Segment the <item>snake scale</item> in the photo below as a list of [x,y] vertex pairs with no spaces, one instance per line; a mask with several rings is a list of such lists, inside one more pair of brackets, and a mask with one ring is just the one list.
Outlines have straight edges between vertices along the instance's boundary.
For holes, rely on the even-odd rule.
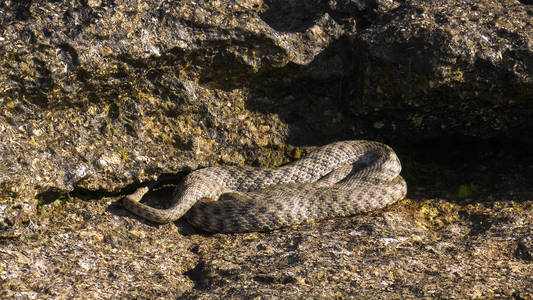
[[292,225],[366,212],[384,207],[405,197],[407,190],[406,182],[399,174],[402,167],[397,156],[389,146],[373,141],[358,140],[336,142],[316,149],[300,160],[272,169],[264,169],[248,167],[220,166],[201,169],[192,172],[177,186],[173,196],[172,206],[167,209],[157,209],[139,202],[147,191],[148,187],[142,187],[130,195],[123,198],[123,205],[134,214],[157,223],[167,223],[183,217],[196,228],[208,232],[235,232],[266,231]]

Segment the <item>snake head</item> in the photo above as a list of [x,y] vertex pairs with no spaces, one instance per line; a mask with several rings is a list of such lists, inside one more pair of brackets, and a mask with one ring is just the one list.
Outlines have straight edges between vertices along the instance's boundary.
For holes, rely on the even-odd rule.
[[149,191],[149,187],[144,186],[139,188],[133,193],[129,195],[126,196],[127,199],[135,202],[139,202],[145,194]]

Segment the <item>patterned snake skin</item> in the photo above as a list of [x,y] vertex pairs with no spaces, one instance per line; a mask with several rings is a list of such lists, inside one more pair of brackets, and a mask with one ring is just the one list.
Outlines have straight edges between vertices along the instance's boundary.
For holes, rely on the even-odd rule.
[[378,142],[360,140],[336,142],[322,147],[312,152],[302,159],[274,169],[263,169],[247,167],[213,167],[197,170],[191,173],[176,187],[172,206],[167,209],[157,209],[138,202],[149,189],[145,186],[122,199],[124,206],[134,214],[157,223],[168,223],[184,216],[189,223],[198,229],[210,232],[236,232],[265,231],[287,226],[360,213],[378,209],[406,197],[407,185],[400,175],[401,167],[399,159],[391,148]]

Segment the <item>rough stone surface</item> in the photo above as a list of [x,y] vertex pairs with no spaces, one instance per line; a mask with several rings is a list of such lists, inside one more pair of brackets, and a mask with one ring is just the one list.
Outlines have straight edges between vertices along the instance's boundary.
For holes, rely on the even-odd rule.
[[[409,199],[368,215],[343,218],[264,233],[206,235],[198,232],[183,221],[157,226],[139,220],[124,210],[115,197],[86,201],[79,198],[65,199],[49,204],[37,220],[25,228],[25,237],[0,240],[0,298],[30,299],[86,297],[91,298],[176,298],[180,299],[247,298],[274,298],[295,299],[303,297],[316,299],[347,298],[383,299],[414,298],[475,299],[499,298],[530,299],[533,294],[533,265],[532,254],[533,211],[532,188],[512,179],[513,189],[495,192],[480,191],[483,201],[476,199],[459,199],[455,191],[441,189],[439,198],[423,198],[427,185],[413,186]],[[171,187],[164,187],[152,193],[153,198],[167,198]],[[469,176],[474,180],[481,180],[483,165]],[[533,162],[529,161],[529,175],[533,174]],[[511,174],[503,174],[497,178],[503,181]]]
[[[456,298],[532,298],[532,215],[533,79],[533,7],[529,1],[390,0],[288,1],[177,1],[159,0],[19,1],[0,1],[0,289],[2,298],[36,298],[68,296],[179,297],[188,298],[232,295],[237,298],[309,295],[320,298],[368,295],[375,298],[404,297]],[[182,223],[154,226],[132,217],[114,202],[118,194],[130,191],[141,182],[177,177],[195,168],[218,164],[276,166],[300,157],[311,147],[340,139],[375,139],[391,145],[399,153],[410,190],[407,201],[373,214],[266,233],[239,235],[201,235]]]
[[487,138],[504,136],[531,142],[533,82],[533,7],[517,1],[304,1],[206,1],[177,3],[172,1],[43,1],[4,1],[0,6],[0,148],[1,155],[0,178],[2,208],[0,227],[9,228],[35,213],[38,198],[43,202],[75,189],[117,191],[134,182],[152,180],[161,175],[216,164],[278,165],[298,153],[292,146],[319,145],[335,140],[359,138],[377,139],[398,147],[402,144],[445,135],[457,135]]
[[[498,144],[485,151],[471,150],[475,145],[446,142],[452,148],[436,145],[449,157],[427,158],[411,149],[421,160],[410,163],[404,175],[410,184],[408,198],[382,210],[368,214],[281,229],[273,232],[241,234],[205,234],[196,231],[184,221],[163,225],[155,225],[137,218],[123,209],[118,197],[99,197],[94,193],[80,193],[40,206],[39,215],[26,226],[21,234],[0,239],[0,298],[36,299],[85,297],[90,298],[176,298],[180,299],[247,298],[337,298],[394,299],[417,298],[476,299],[498,298],[531,299],[533,294],[533,185],[533,156],[518,146],[512,152]],[[173,186],[164,184],[150,193],[148,201],[155,206],[167,202]]]

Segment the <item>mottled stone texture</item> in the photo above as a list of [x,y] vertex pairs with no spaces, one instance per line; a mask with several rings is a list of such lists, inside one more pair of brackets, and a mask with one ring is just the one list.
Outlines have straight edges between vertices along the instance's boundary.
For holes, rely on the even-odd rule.
[[[516,213],[531,219],[531,149],[533,141],[533,12],[531,1],[503,0],[419,0],[201,1],[139,0],[22,1],[0,0],[0,240],[3,244],[31,234],[64,234],[65,227],[43,221],[52,207],[74,210],[74,223],[89,217],[64,197],[91,191],[82,209],[90,211],[102,205],[95,197],[128,191],[139,183],[215,164],[276,166],[301,156],[308,148],[337,140],[366,138],[388,143],[397,151],[406,168],[404,173],[416,201],[438,198],[460,206],[477,201],[489,206],[478,219],[462,216],[463,223],[433,234],[415,223],[395,246],[412,245],[402,254],[406,261],[421,247],[434,259],[463,252],[471,266],[433,264],[421,257],[418,268],[411,264],[410,273],[425,272],[442,284],[433,286],[402,282],[408,273],[387,273],[391,265],[374,275],[355,273],[351,265],[366,268],[374,257],[353,244],[371,242],[375,236],[346,229],[346,241],[329,235],[327,227],[317,235],[316,244],[323,239],[342,244],[320,247],[300,233],[276,242],[248,241],[249,235],[222,238],[213,246],[185,248],[167,253],[188,261],[171,270],[186,284],[162,289],[166,276],[142,277],[143,263],[106,273],[79,276],[107,277],[111,283],[127,270],[153,288],[127,294],[152,298],[159,295],[189,297],[232,294],[238,297],[276,294],[281,284],[319,297],[342,297],[384,284],[381,296],[390,296],[400,286],[404,295],[434,297],[525,297],[530,290],[495,284],[511,280],[518,286],[531,286],[531,225],[521,225],[509,218]],[[40,257],[24,252],[25,247],[55,247],[83,237],[105,245],[121,244],[121,239],[109,234],[71,226],[77,232],[49,245],[37,238],[0,253],[4,259],[17,261],[15,269],[24,272],[24,263],[33,267],[25,275],[56,274],[58,283],[74,274],[47,269],[51,261],[66,257]],[[479,220],[512,225],[501,241],[486,246],[495,250],[488,261],[502,257],[508,272],[483,278],[481,266],[472,273],[478,252],[471,247],[482,240],[466,233]],[[62,288],[32,281],[23,287],[16,281],[24,277],[3,272],[11,266],[0,267],[0,278],[10,298],[20,291],[33,295],[66,293]],[[234,237],[233,251],[251,247],[269,257],[209,257]],[[497,287],[487,292],[470,285],[470,293],[444,294],[446,287],[474,283]],[[287,252],[285,274],[256,267],[284,257],[279,252]],[[295,264],[317,269],[344,263],[346,267],[307,275],[289,269]],[[334,261],[306,260],[298,250],[309,244],[315,255],[337,257]],[[153,234],[134,218],[124,225],[141,235]],[[466,241],[464,246],[447,246],[433,241],[439,238]],[[503,214],[486,202],[504,200],[510,206]],[[90,262],[78,261],[82,271],[94,270]],[[378,252],[377,263],[389,252],[385,239],[382,252]],[[100,210],[102,217],[113,218],[114,210]],[[320,282],[331,283],[331,290],[323,291]],[[237,269],[229,264],[251,264]],[[253,284],[238,282],[252,277]],[[402,224],[404,216],[392,216]],[[412,209],[424,212],[424,205]],[[447,221],[449,211],[441,211]],[[128,250],[128,246],[109,249]],[[372,277],[376,285],[367,284]]]
[[[524,140],[532,139],[526,132],[531,126],[533,83],[533,8],[515,1],[411,1],[404,3],[389,1],[200,1],[196,2],[152,1],[6,1],[0,7],[0,60],[0,135],[2,159],[0,182],[4,203],[23,203],[17,208],[27,214],[35,210],[35,198],[47,198],[79,188],[94,190],[116,191],[133,182],[153,179],[159,175],[217,163],[275,165],[287,160],[289,145],[317,145],[333,140],[360,138],[378,139],[387,142],[420,140],[426,137],[455,134],[488,137],[511,135]],[[5,218],[10,219],[10,206],[4,209]]]
[[420,201],[403,201],[375,214],[338,219],[265,233],[203,235],[196,233],[184,222],[155,226],[141,222],[127,213],[113,199],[105,198],[98,201],[69,200],[37,224],[30,224],[31,231],[22,239],[0,241],[0,299],[31,299],[78,298],[103,299],[117,298],[164,299],[347,299],[411,299],[415,298],[452,299],[530,299],[533,292],[533,262],[532,257],[533,205],[526,203],[513,203],[504,198],[489,204],[460,205],[439,199]]

